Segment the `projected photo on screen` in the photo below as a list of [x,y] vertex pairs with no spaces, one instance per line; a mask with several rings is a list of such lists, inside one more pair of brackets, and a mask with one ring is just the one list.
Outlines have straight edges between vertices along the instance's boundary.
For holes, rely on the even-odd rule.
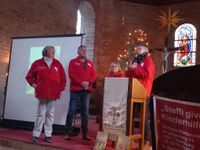
[[[33,62],[38,59],[42,58],[42,51],[45,46],[43,47],[31,47],[30,50],[29,64],[29,68],[30,68]],[[34,90],[35,92],[34,88],[27,83],[26,86],[26,94],[34,94]],[[55,50],[55,58],[58,59],[59,59],[60,55],[60,48],[62,47],[58,46],[54,46]]]

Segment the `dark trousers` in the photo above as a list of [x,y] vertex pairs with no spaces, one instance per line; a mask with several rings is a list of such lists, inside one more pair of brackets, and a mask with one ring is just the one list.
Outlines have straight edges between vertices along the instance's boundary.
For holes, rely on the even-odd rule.
[[145,139],[144,137],[145,141],[150,141],[151,133],[151,127],[150,126],[151,120],[150,115],[151,117],[150,108],[150,99],[151,98],[147,97],[146,102],[146,110],[145,125]]
[[156,148],[155,130],[154,119],[154,110],[153,97],[148,97],[146,103],[146,112],[145,127],[145,141],[149,141],[151,137],[152,142],[152,146],[153,150],[157,149]]
[[150,139],[151,136],[152,144],[152,149],[155,150],[156,150],[156,143],[155,130],[154,115],[154,104],[153,97],[149,97],[148,96],[146,105],[147,109],[146,113],[145,128],[145,140],[149,141]]
[[150,99],[150,120],[151,120],[150,124],[152,139],[152,149],[155,150],[156,150],[156,143],[155,130],[154,115],[154,103],[153,96],[151,96]]
[[79,91],[77,92],[71,92],[70,95],[70,100],[68,112],[66,122],[66,128],[67,132],[72,129],[72,125],[75,114],[76,115],[77,110],[77,106],[80,102],[81,106],[81,123],[82,133],[83,135],[87,135],[88,131],[88,125],[89,109],[89,104],[91,93],[92,92],[86,91]]

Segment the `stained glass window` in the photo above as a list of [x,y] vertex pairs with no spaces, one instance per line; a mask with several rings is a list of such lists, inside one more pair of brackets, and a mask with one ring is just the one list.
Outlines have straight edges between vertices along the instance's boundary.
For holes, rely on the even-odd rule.
[[177,66],[182,67],[195,65],[196,57],[196,39],[197,33],[196,29],[192,24],[186,23],[181,25],[176,29],[175,34],[175,39],[174,46],[177,47],[181,47],[181,49],[175,52],[174,57],[174,66]]

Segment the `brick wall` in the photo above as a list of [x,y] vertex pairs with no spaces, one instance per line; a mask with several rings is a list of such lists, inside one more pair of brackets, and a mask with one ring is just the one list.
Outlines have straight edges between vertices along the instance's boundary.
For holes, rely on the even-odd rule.
[[[166,35],[166,29],[159,29],[159,24],[155,20],[159,14],[159,10],[167,10],[169,6],[163,6],[161,7],[138,4],[117,0],[88,0],[94,8],[95,12],[95,25],[94,48],[94,61],[98,76],[97,87],[94,91],[93,95],[93,99],[99,102],[95,105],[99,105],[102,95],[103,78],[107,71],[110,63],[117,58],[118,54],[123,52],[123,49],[128,36],[128,33],[137,28],[141,28],[148,34],[150,41],[150,47],[152,48],[163,47],[164,38]],[[0,3],[1,7],[0,8],[0,82],[0,111],[3,108],[4,96],[3,96],[5,84],[5,76],[8,66],[7,58],[8,60],[11,40],[10,42],[11,37],[35,36],[42,35],[76,34],[76,12],[80,3],[84,0],[16,0],[1,0]],[[198,14],[200,14],[200,9],[198,9],[200,2],[190,2],[192,3],[187,3],[172,5],[170,6],[173,10],[180,9],[180,16],[185,19],[179,23],[189,22],[195,25],[198,32],[200,25],[200,20]],[[152,56],[156,65],[156,77],[161,74],[161,52],[153,52]],[[174,29],[172,29],[170,33],[170,44],[173,45]],[[200,63],[199,59],[198,40],[197,45],[197,63]],[[170,69],[173,69],[171,62],[170,64]],[[199,33],[197,37],[200,37]]]
[[4,102],[4,95],[5,91],[4,89],[6,85],[6,79],[5,75],[7,71],[8,67],[8,59],[10,52],[11,37],[23,37],[27,36],[48,35],[71,34],[75,34],[76,18],[76,7],[78,7],[73,0],[67,0],[67,2],[64,0],[42,0],[38,1],[32,0],[21,0],[17,1],[13,0],[1,0],[0,3],[1,7],[0,8],[0,118],[2,114]]

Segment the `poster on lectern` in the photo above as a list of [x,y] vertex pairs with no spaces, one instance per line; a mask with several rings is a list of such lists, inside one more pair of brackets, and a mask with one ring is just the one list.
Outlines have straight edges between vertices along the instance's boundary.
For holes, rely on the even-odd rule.
[[177,100],[161,97],[154,97],[154,99],[155,113],[154,111],[155,121],[156,138],[157,146],[157,150],[195,150],[199,149],[200,145],[199,146],[200,136],[200,104],[191,102],[188,102]]
[[103,122],[102,120],[103,127],[103,131],[109,133],[111,133],[121,135],[125,135],[126,131],[126,127],[127,111],[127,105],[128,89],[128,85],[129,79],[127,78],[105,78],[104,83],[104,88],[103,107]]

